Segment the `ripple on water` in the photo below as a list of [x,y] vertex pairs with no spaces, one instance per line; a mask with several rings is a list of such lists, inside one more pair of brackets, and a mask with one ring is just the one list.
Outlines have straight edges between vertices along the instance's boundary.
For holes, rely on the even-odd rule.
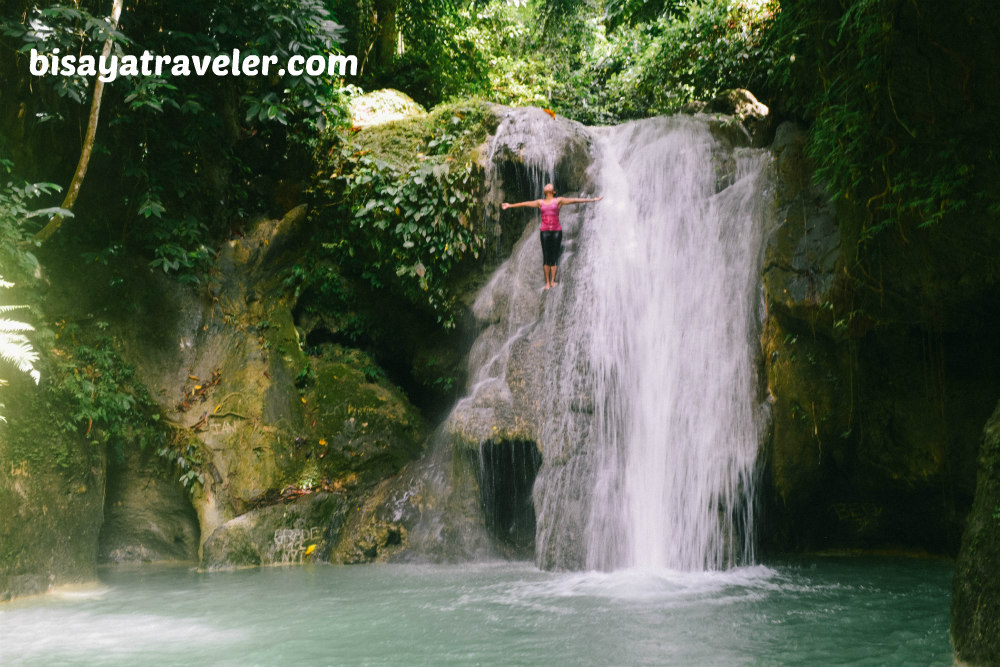
[[385,566],[278,568],[226,573],[118,573],[107,577],[105,587],[21,601],[0,607],[0,661],[5,665],[256,665],[292,664],[535,665],[568,664],[613,665],[767,664],[772,665],[932,665],[952,662],[947,632],[951,568],[945,564],[870,560],[746,567],[722,572],[693,573],[658,570],[628,570],[616,572],[545,572],[525,563],[492,563],[467,566]]

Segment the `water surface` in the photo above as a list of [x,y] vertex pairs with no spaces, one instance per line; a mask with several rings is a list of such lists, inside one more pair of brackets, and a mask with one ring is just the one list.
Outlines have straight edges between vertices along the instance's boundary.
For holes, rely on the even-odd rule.
[[0,608],[0,662],[4,665],[899,665],[952,665],[948,631],[952,565],[922,560],[825,558],[707,573],[648,571],[546,573],[525,562],[451,566],[385,565],[343,567],[315,566],[204,573],[181,569],[107,570],[99,587],[9,603]]

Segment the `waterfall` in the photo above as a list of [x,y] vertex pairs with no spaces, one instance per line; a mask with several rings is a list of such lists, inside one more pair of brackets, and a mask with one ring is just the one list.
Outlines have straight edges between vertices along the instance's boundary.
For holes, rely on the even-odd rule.
[[448,427],[457,439],[483,447],[506,443],[534,443],[542,454],[533,493],[536,518],[535,557],[541,567],[578,569],[663,568],[682,570],[716,569],[753,561],[753,476],[764,421],[757,362],[761,315],[760,268],[762,240],[769,210],[768,154],[730,145],[723,124],[689,116],[651,119],[610,128],[587,129],[521,109],[511,113],[517,132],[499,128],[492,153],[517,153],[538,197],[545,181],[558,181],[562,167],[552,136],[575,136],[577,155],[582,133],[592,164],[576,188],[605,196],[601,203],[563,207],[564,246],[559,286],[544,293],[536,221],[530,222],[513,253],[479,295],[474,309],[483,329],[470,354],[470,388],[451,414]]
[[600,164],[601,188],[609,203],[594,218],[583,243],[592,248],[593,303],[582,305],[590,322],[589,363],[592,370],[595,413],[595,495],[590,508],[587,535],[588,566],[604,569],[639,566],[690,570],[713,569],[752,559],[753,503],[748,501],[761,430],[756,355],[758,334],[762,200],[760,175],[767,158],[756,152],[724,156],[706,124],[684,117],[631,124],[605,132]]

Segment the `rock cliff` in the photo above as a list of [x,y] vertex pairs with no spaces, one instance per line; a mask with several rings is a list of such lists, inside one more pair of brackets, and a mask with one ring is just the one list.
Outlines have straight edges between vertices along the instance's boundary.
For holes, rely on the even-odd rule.
[[951,637],[959,663],[973,665],[994,665],[1000,663],[1000,582],[997,577],[997,565],[1000,561],[1000,403],[983,430],[978,456],[979,468],[974,502],[962,540],[961,552],[957,561],[952,604]]
[[858,211],[832,202],[812,182],[810,167],[801,150],[805,136],[789,124],[779,127],[773,149],[779,170],[778,201],[780,225],[767,245],[763,278],[767,315],[762,340],[764,371],[772,402],[771,433],[764,452],[767,512],[763,543],[774,550],[889,549],[955,554],[973,489],[976,436],[998,392],[996,358],[989,340],[997,287],[984,262],[959,260],[961,252],[974,253],[973,222],[961,229],[925,231],[911,239],[898,236],[862,243],[854,233]]

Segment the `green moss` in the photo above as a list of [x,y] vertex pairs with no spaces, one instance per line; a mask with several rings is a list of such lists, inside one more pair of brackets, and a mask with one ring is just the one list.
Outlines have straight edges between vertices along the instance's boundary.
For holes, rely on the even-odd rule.
[[[484,103],[472,99],[436,106],[431,112],[363,128],[348,135],[342,134],[343,130],[331,130],[325,139],[335,145],[344,143],[357,153],[370,155],[390,167],[405,170],[412,167],[421,155],[432,155],[440,153],[441,144],[430,145],[433,140],[449,128],[455,118],[459,118],[462,126],[473,130],[462,142],[448,144],[447,149],[450,156],[455,159],[470,159],[473,150],[497,127],[498,120]],[[321,161],[334,168],[339,167],[339,157],[331,161],[332,155],[328,152],[325,158],[320,154]]]
[[994,665],[1000,663],[1000,576],[996,567],[1000,557],[1000,456],[995,445],[1000,438],[1000,403],[984,428],[979,455],[979,469],[974,503],[969,515],[960,553],[956,565],[952,603],[951,636],[959,663],[973,665]]
[[299,458],[304,458],[330,481],[374,482],[394,473],[422,450],[426,429],[424,421],[402,392],[383,377],[372,377],[370,369],[376,366],[371,358],[359,351],[328,344],[322,348],[322,355],[312,360],[315,382],[303,395],[306,408],[305,418],[311,432],[308,442],[301,443]]

